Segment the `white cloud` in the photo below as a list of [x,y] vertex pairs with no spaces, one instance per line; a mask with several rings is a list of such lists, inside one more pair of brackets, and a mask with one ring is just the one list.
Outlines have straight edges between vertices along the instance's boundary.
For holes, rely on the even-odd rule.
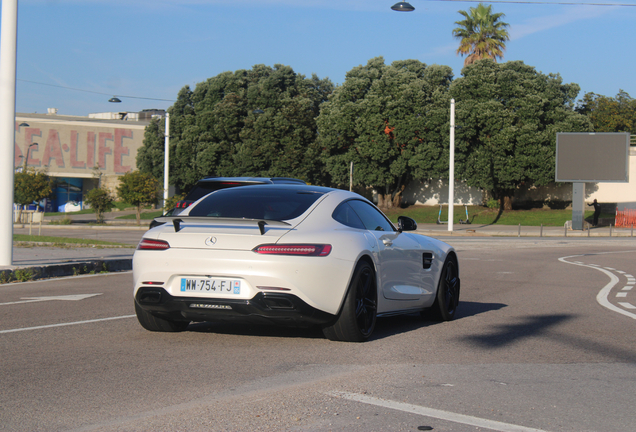
[[573,22],[597,18],[610,12],[616,9],[615,7],[603,7],[586,6],[574,8],[570,7],[557,14],[542,16],[529,19],[520,24],[510,24],[509,31],[511,40],[517,40],[529,35],[569,24]]

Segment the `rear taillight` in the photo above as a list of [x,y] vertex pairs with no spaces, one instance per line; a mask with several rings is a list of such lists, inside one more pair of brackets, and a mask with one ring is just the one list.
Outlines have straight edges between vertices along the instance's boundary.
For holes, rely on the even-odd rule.
[[137,247],[137,250],[165,250],[170,248],[169,243],[165,241],[161,240],[157,240],[142,238]]
[[257,246],[253,251],[260,254],[287,255],[302,256],[325,256],[329,255],[332,249],[332,245],[322,244],[268,244]]

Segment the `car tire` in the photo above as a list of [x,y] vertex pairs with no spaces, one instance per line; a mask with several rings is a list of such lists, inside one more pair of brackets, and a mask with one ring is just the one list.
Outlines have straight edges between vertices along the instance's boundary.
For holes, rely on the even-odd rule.
[[144,310],[135,302],[135,311],[140,325],[146,330],[158,332],[180,332],[185,330],[190,323],[187,321],[175,321],[169,320],[155,316]]
[[345,301],[339,316],[334,324],[323,328],[323,333],[325,337],[333,341],[362,342],[366,341],[371,335],[375,326],[377,311],[377,286],[375,272],[372,266],[367,261],[361,261],[356,268],[347,293]]
[[459,302],[460,284],[457,259],[451,255],[445,259],[438,285],[437,295],[433,306],[422,313],[426,317],[430,317],[437,321],[449,321],[454,319]]

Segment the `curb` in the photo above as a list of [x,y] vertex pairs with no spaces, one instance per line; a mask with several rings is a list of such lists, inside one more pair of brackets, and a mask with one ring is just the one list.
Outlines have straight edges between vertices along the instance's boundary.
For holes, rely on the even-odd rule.
[[17,267],[13,269],[0,270],[0,284],[4,284],[12,282],[20,282],[68,276],[74,276],[86,274],[95,274],[103,272],[115,272],[128,271],[132,270],[132,258],[126,259],[100,259],[64,264],[54,264],[43,266]]

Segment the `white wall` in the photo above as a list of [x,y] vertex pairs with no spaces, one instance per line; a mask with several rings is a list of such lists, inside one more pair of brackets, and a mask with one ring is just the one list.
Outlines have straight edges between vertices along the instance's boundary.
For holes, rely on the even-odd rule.
[[[431,205],[448,204],[448,180],[437,179],[426,182],[416,181],[409,183],[405,189],[403,196],[403,200],[410,205],[414,204],[419,205]],[[455,199],[455,204],[481,205],[483,199],[483,195],[481,190],[476,188],[466,186],[464,182],[459,181],[455,181],[455,189],[454,193]]]
[[[629,160],[629,183],[586,183],[585,196],[586,202],[590,203],[595,199],[600,203],[616,203],[619,210],[626,208],[636,209],[636,149],[631,149]],[[431,205],[448,204],[448,181],[439,179],[426,182],[413,181],[407,186],[404,193],[404,201],[410,205]],[[572,201],[572,183],[557,184],[553,183],[547,186],[537,187],[520,187],[515,196],[515,201]],[[455,204],[481,205],[484,200],[484,195],[480,189],[469,187],[462,182],[455,181]]]

